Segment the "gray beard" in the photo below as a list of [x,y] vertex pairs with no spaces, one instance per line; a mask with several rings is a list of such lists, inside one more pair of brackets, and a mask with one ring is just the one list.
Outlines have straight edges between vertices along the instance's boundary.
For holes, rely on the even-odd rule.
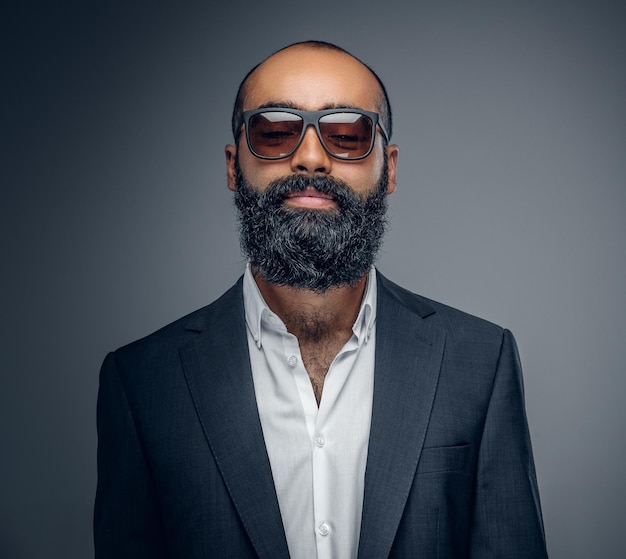
[[[387,167],[386,162],[376,189],[365,197],[359,196],[343,181],[329,177],[293,175],[273,181],[264,192],[259,192],[245,180],[237,160],[236,167],[236,188],[234,199],[238,214],[241,250],[264,280],[276,284],[311,290],[322,293],[331,287],[351,285],[365,275],[374,262],[379,250],[386,227],[386,211]],[[289,193],[303,191],[309,186],[324,194],[333,195],[338,208],[319,210],[286,207],[283,202]]]

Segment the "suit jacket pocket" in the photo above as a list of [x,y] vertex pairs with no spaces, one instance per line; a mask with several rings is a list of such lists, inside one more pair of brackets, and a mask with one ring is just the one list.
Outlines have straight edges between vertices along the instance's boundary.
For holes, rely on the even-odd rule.
[[433,447],[423,448],[418,465],[417,472],[419,474],[464,470],[469,453],[470,447],[469,443],[464,445],[440,447]]

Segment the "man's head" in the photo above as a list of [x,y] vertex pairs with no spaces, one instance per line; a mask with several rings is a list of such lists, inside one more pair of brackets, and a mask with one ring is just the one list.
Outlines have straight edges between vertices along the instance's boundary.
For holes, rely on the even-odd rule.
[[[321,291],[333,286],[351,284],[361,278],[374,261],[384,230],[387,195],[395,190],[397,147],[388,145],[385,135],[391,132],[391,113],[384,87],[372,70],[342,49],[325,43],[307,42],[286,47],[265,60],[249,73],[240,86],[233,115],[233,123],[236,146],[226,146],[228,185],[234,191],[240,219],[242,249],[263,278],[270,282]],[[260,115],[245,112],[261,109],[276,111],[284,112]],[[310,125],[303,125],[302,117],[311,118]],[[311,116],[307,111],[327,111]]]
[[[389,98],[385,87],[382,81],[376,73],[368,66],[346,50],[334,44],[321,41],[304,41],[306,42],[296,43],[283,48],[276,52],[273,56],[285,50],[294,48],[299,46],[311,49],[326,50],[345,54],[359,62],[371,72],[372,76],[376,79],[380,93],[378,100],[378,113],[381,117],[382,122],[390,137],[392,133],[392,113]],[[231,121],[232,131],[236,144],[241,133],[241,129],[239,126],[241,116],[244,110],[244,103],[251,77],[263,62],[261,62],[251,69],[241,82],[236,95]]]

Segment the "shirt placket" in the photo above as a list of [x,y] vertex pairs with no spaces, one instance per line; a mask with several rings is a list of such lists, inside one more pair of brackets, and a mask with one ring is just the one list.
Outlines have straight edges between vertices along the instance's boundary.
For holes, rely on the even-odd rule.
[[[297,338],[281,327],[275,332],[278,336],[276,342],[273,346],[277,350],[274,354],[275,363],[279,366],[286,364],[288,370],[292,375],[300,399],[305,420],[307,433],[310,441],[314,431],[318,413],[317,403],[313,394],[309,378],[302,360]],[[298,557],[315,558],[320,559],[313,544],[315,538],[310,531],[307,540],[307,544],[302,543],[296,551]],[[310,488],[295,489],[309,503],[316,503],[313,494],[313,473],[309,470],[309,478]],[[315,514],[313,509],[308,518],[315,523]],[[275,319],[272,324],[277,325],[279,320]]]
[[[333,445],[326,428],[327,423],[325,415],[318,407],[308,374],[302,361],[297,339],[288,333],[283,340],[284,358],[293,372],[296,385],[302,404],[311,446],[311,464],[313,503],[313,514],[314,524],[312,528],[316,540],[317,559],[330,559],[334,557],[333,548],[333,534],[336,527],[332,514],[332,507],[330,491],[331,483],[330,477],[332,466],[329,445]],[[333,397],[326,388],[324,398],[328,399]]]
[[322,403],[318,412],[312,439],[312,464],[315,531],[318,559],[332,559],[337,557],[339,531],[346,528],[337,524],[337,518],[333,503],[338,497],[332,493],[337,489],[336,480],[330,479],[334,474],[334,453],[342,451],[335,445],[334,429],[342,428],[334,422],[333,408],[345,383],[345,376],[349,373],[345,368],[344,360],[346,356],[358,349],[358,341],[355,335],[342,349],[329,368],[324,387]]
[[332,515],[329,491],[331,484],[331,460],[332,436],[325,428],[325,424],[318,421],[315,427],[315,431],[312,441],[312,462],[315,533],[318,559],[331,559],[333,555],[333,542],[335,538],[335,532],[338,528]]

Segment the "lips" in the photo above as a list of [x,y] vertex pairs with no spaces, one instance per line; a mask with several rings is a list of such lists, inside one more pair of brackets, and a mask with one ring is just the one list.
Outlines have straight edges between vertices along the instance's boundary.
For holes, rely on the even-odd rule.
[[307,187],[304,191],[294,192],[289,193],[286,198],[318,198],[328,200],[334,200],[334,196],[330,194],[325,194],[318,191],[311,187]]
[[285,203],[287,206],[313,209],[327,209],[334,208],[337,206],[334,195],[322,193],[312,187],[308,187],[302,191],[289,192],[285,198]]

